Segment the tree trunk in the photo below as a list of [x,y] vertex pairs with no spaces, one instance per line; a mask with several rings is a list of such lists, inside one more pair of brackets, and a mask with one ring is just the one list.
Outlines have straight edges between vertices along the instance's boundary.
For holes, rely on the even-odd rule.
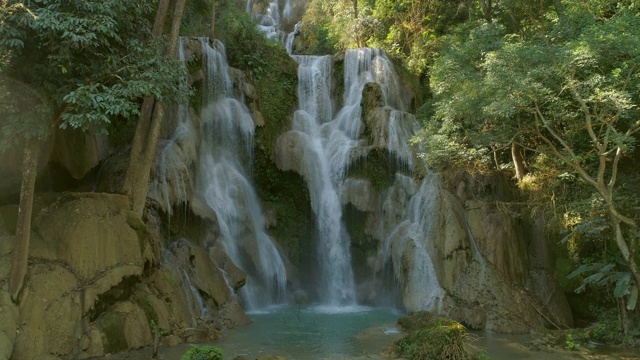
[[177,0],[175,6],[173,15],[172,24],[169,41],[167,55],[172,58],[175,58],[177,51],[178,40],[179,38],[182,19],[186,2],[186,0]]
[[[640,270],[637,265],[632,251],[630,251],[629,247],[625,240],[624,235],[622,231],[621,224],[621,219],[618,217],[617,212],[611,205],[610,208],[610,220],[612,224],[615,234],[615,241],[617,246],[621,253],[635,280],[637,286],[640,286]],[[633,228],[633,237],[638,230],[637,228]]]
[[[127,172],[120,193],[128,195],[131,208],[137,215],[142,216],[148,191],[150,172],[164,115],[164,106],[161,102],[157,102],[151,97],[144,98],[132,146]],[[179,36],[179,32],[186,0],[177,0],[174,10],[170,38],[167,53],[169,57],[175,57]],[[161,12],[165,12],[164,19],[167,11],[159,6],[154,29],[157,22],[164,22]]]
[[170,3],[170,0],[161,0],[159,4],[153,26],[152,31],[153,36],[160,37],[164,33],[164,29],[167,15]]
[[354,19],[358,19],[358,0],[353,0],[353,5]]
[[27,270],[29,250],[31,222],[35,184],[37,173],[37,163],[39,147],[39,141],[34,139],[29,139],[26,143],[24,153],[22,168],[22,179],[20,195],[20,199],[16,229],[14,258],[11,269],[9,281],[9,290],[13,301],[17,303],[24,284],[24,281]]
[[216,0],[212,0],[212,6],[211,19],[209,37],[211,43],[215,38],[215,33],[216,13]]
[[515,170],[515,176],[518,181],[522,180],[526,174],[526,170],[524,164],[521,152],[522,148],[516,143],[512,143],[511,152]]

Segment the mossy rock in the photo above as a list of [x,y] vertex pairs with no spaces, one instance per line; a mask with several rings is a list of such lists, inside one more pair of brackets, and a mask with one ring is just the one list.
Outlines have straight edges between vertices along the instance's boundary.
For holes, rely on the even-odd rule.
[[469,344],[470,339],[465,327],[461,324],[455,321],[441,317],[428,312],[418,312],[412,316],[399,319],[398,324],[411,332],[393,344],[395,352],[404,358],[411,360],[444,359],[459,360],[465,360],[488,359],[488,355]]
[[128,344],[125,336],[124,329],[126,314],[114,312],[107,312],[98,319],[95,324],[104,335],[106,339],[104,351],[106,353],[117,353],[128,349]]
[[379,192],[394,184],[396,171],[404,172],[397,162],[395,158],[391,157],[386,149],[372,149],[367,156],[359,159],[350,165],[346,177],[363,178],[368,179],[375,190]]

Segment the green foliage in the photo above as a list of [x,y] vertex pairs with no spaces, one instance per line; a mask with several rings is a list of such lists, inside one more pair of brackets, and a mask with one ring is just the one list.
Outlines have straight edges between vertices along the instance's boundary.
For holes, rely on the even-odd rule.
[[220,38],[226,46],[229,64],[248,73],[255,87],[259,111],[263,114],[265,126],[256,130],[256,145],[269,155],[278,135],[290,127],[290,116],[297,101],[297,65],[286,52],[284,47],[271,41],[265,41],[264,36],[246,14],[231,6],[222,6],[218,23],[221,29]]
[[[419,116],[426,125],[414,140],[427,149],[423,155],[432,167],[460,166],[472,171],[494,168],[512,168],[511,143],[525,149],[522,154],[529,173],[518,185],[528,195],[533,207],[547,208],[556,218],[552,222],[569,230],[569,234],[560,245],[568,252],[567,263],[579,268],[569,275],[580,291],[589,291],[591,298],[611,306],[623,298],[631,310],[637,302],[634,282],[628,271],[630,261],[623,261],[614,237],[614,224],[611,220],[611,207],[634,220],[638,220],[637,167],[633,159],[638,153],[636,148],[640,114],[640,19],[636,1],[562,1],[564,9],[555,8],[551,2],[527,3],[512,1],[495,2],[492,22],[471,19],[440,38],[439,52],[432,66],[430,82],[434,98],[422,107]],[[633,248],[634,226],[622,227],[622,240]],[[611,298],[604,295],[608,288]],[[524,9],[519,15],[514,9]]]
[[575,332],[567,334],[565,339],[566,349],[572,351],[576,351],[581,349],[587,347],[588,343],[589,337],[588,333],[581,331],[575,331]]
[[27,3],[30,8],[14,12],[5,18],[0,45],[0,52],[12,54],[3,71],[8,75],[34,87],[50,102],[58,125],[84,129],[89,131],[106,132],[113,119],[132,119],[138,114],[140,97],[154,96],[163,101],[175,100],[187,96],[179,87],[179,79],[185,73],[180,63],[161,55],[162,42],[151,39],[150,20],[154,13],[154,3],[149,1],[134,2],[114,0],[98,1],[43,0]]
[[12,147],[24,148],[25,141],[30,139],[39,140],[45,139],[48,135],[50,130],[52,114],[50,103],[38,92],[30,86],[18,81],[8,78],[0,76],[0,120],[0,153],[1,153]]
[[181,360],[223,360],[223,352],[221,348],[216,346],[200,346],[194,345],[182,355]]
[[463,325],[452,320],[438,317],[428,313],[417,313],[418,320],[410,320],[400,319],[399,323],[409,324],[410,333],[396,342],[394,345],[395,349],[399,355],[410,360],[445,359],[459,360],[468,359],[488,359],[487,355],[469,344],[469,335]]

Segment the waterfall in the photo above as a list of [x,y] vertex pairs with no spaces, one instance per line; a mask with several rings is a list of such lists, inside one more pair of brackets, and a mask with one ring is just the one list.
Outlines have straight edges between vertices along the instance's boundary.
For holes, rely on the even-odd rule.
[[194,212],[202,214],[215,220],[219,227],[223,249],[236,264],[247,273],[247,283],[240,291],[247,308],[252,309],[283,301],[286,283],[286,272],[284,263],[276,247],[265,231],[264,219],[257,196],[242,164],[251,163],[253,140],[255,126],[247,108],[242,102],[233,97],[233,86],[230,76],[223,44],[217,40],[211,48],[207,39],[201,39],[203,54],[203,62],[206,66],[207,85],[204,92],[206,97],[201,113],[202,129],[202,138],[192,206]]
[[403,175],[397,174],[395,183],[387,194],[383,206],[387,211],[385,222],[389,227],[381,252],[381,263],[392,262],[395,276],[401,287],[403,294],[403,301],[405,308],[413,310],[437,310],[445,293],[439,283],[429,252],[430,242],[438,237],[432,220],[438,219],[439,204],[438,197],[438,177],[434,175],[427,175],[418,188],[413,179]]
[[355,289],[350,252],[350,240],[342,221],[342,207],[337,191],[338,184],[342,179],[349,152],[357,143],[343,132],[331,118],[332,108],[330,96],[331,86],[330,82],[331,76],[332,60],[330,56],[295,56],[294,58],[299,64],[298,70],[299,80],[298,90],[299,108],[294,115],[293,130],[306,134],[309,140],[304,150],[305,176],[309,188],[312,206],[315,216],[318,235],[318,252],[321,286],[320,290],[321,300],[329,306],[346,305],[355,303]]
[[293,52],[293,48],[295,37],[298,33],[302,23],[301,21],[298,21],[294,27],[293,31],[287,35],[285,46],[288,54],[291,55]]

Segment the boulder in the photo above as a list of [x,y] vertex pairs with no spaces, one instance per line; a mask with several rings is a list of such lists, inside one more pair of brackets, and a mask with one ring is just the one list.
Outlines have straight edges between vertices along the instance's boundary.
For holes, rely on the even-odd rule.
[[29,280],[26,284],[21,296],[18,334],[14,343],[13,360],[33,359],[38,356],[52,354],[68,354],[72,352],[81,333],[81,324],[82,310],[79,292],[74,291],[78,285],[78,278],[68,269],[54,262],[32,265],[29,270]]

